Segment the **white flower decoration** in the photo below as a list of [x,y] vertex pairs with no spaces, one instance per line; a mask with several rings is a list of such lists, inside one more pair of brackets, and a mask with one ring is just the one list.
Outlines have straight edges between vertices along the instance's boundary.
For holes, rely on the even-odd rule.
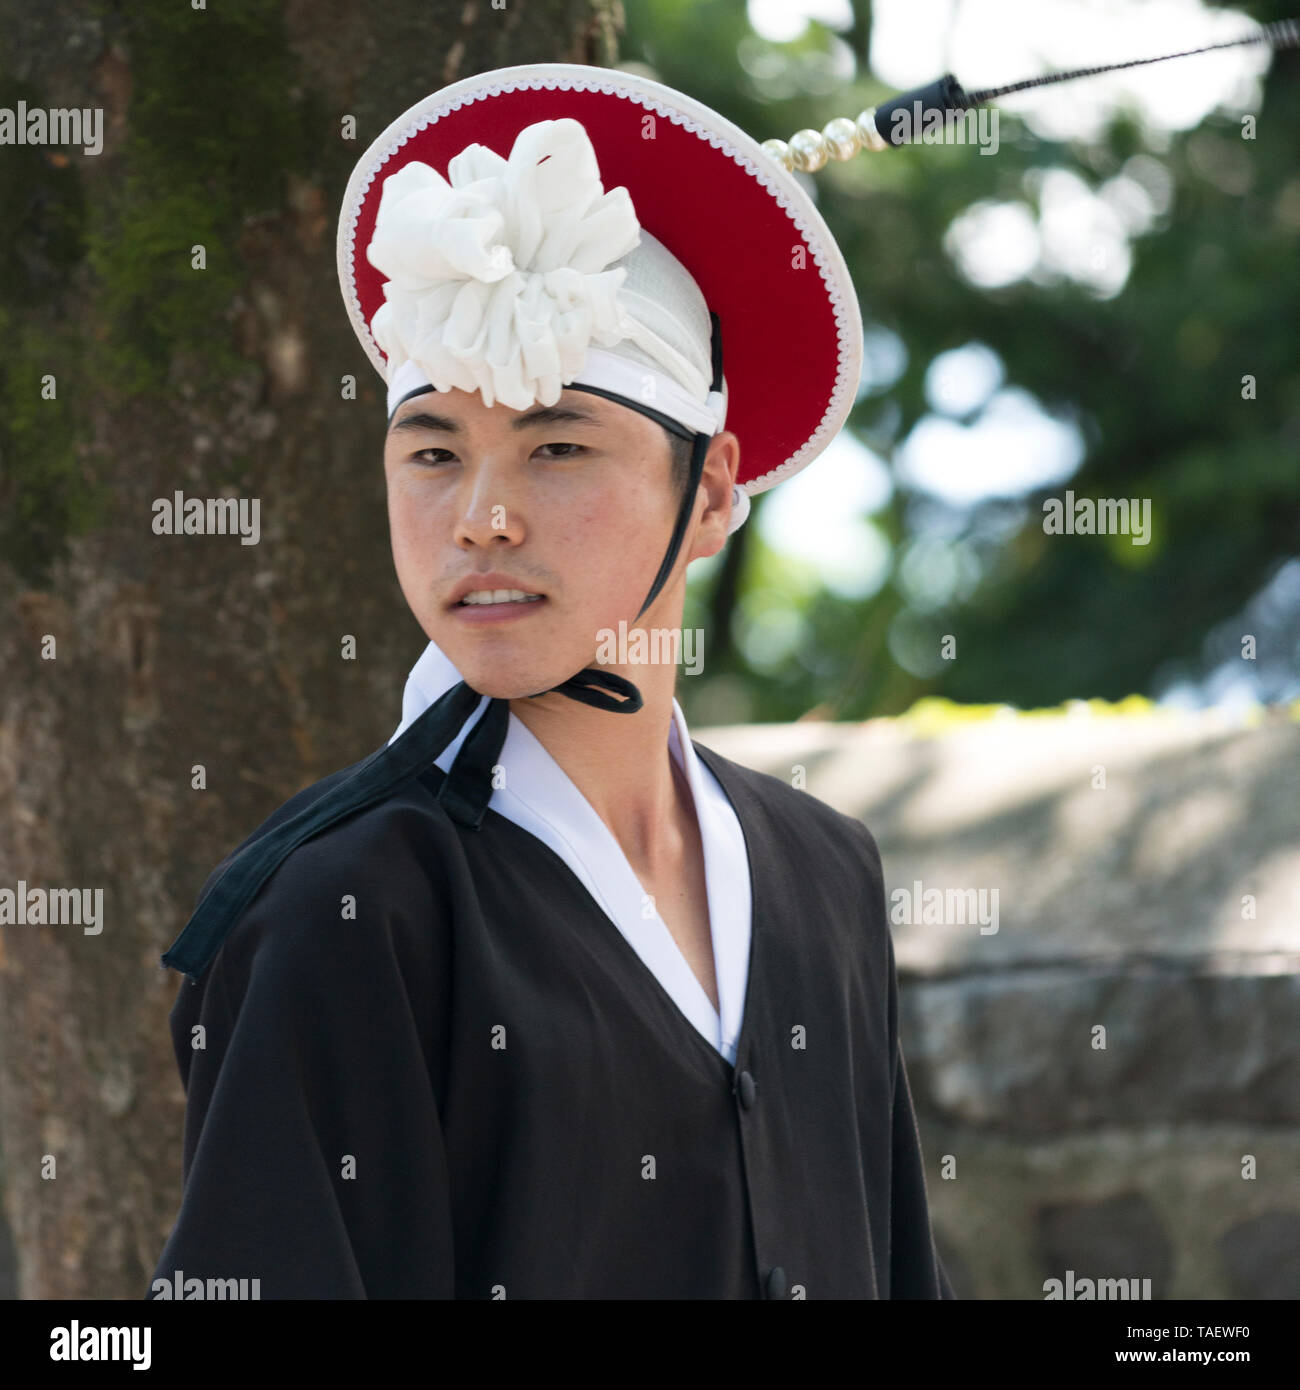
[[565,118],[534,123],[519,132],[507,160],[480,144],[471,144],[449,161],[449,182],[423,162],[410,162],[384,181],[374,236],[367,249],[367,260],[386,276],[385,302],[370,323],[375,339],[386,355],[389,381],[407,359],[416,361],[436,389],[479,390],[484,402],[522,409],[536,402],[551,405],[584,365],[590,342],[612,347],[636,329],[617,296],[627,271],[604,269],[640,243],[640,228],[626,187],[604,192],[593,147],[581,122]]

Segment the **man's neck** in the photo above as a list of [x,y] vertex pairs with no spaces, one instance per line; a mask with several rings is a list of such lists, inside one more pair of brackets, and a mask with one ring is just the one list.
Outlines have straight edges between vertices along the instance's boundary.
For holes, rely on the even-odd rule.
[[676,668],[668,665],[648,665],[618,671],[637,685],[644,703],[633,715],[597,709],[554,692],[539,698],[512,701],[510,707],[580,791],[613,834],[634,868],[656,869],[672,866],[681,853],[683,822],[696,816],[687,780],[675,777],[668,743]]

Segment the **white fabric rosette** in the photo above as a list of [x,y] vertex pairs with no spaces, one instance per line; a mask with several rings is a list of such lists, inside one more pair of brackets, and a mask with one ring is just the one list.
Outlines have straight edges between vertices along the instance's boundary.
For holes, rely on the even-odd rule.
[[626,269],[605,270],[639,244],[640,228],[626,188],[604,191],[592,143],[580,122],[565,118],[534,123],[520,132],[507,159],[476,143],[450,159],[447,180],[423,162],[411,162],[385,180],[368,259],[387,279],[384,304],[372,318],[372,332],[387,358],[389,382],[407,360],[416,362],[436,389],[479,390],[487,407],[499,401],[514,409],[553,402],[582,368],[591,344],[611,347],[638,332],[618,296]]

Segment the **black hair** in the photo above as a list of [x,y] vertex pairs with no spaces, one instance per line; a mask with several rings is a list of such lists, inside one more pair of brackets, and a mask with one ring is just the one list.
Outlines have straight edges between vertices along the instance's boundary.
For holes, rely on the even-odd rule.
[[671,482],[679,503],[684,497],[689,480],[693,441],[662,427],[670,445],[671,471]]

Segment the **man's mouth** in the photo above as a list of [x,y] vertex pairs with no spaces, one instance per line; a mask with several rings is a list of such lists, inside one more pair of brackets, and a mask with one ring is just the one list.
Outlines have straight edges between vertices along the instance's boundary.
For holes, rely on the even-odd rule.
[[513,603],[526,603],[539,601],[543,596],[539,594],[530,594],[520,590],[500,589],[496,590],[475,590],[465,595],[456,606],[480,606]]

